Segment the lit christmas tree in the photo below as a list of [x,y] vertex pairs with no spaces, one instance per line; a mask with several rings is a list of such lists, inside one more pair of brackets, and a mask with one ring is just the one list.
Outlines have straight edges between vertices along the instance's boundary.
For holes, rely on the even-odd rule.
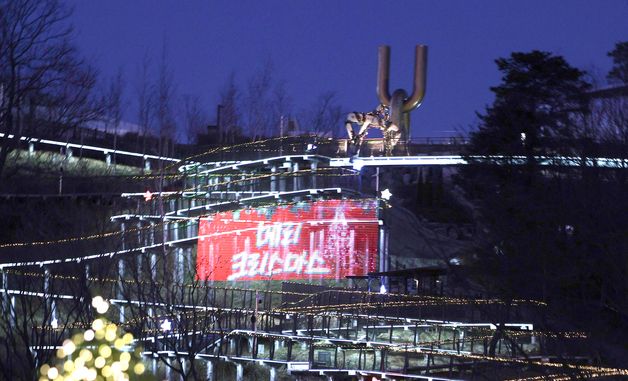
[[[138,380],[147,379],[144,365],[141,361],[140,349],[133,346],[134,339],[132,333],[125,333],[118,327],[101,316],[92,321],[91,328],[81,333],[74,334],[71,339],[66,339],[61,348],[57,350],[58,363],[54,365],[45,364],[40,369],[40,381],[48,380],[63,381],[77,380],[98,381]],[[110,304],[98,295],[92,300],[92,304],[99,314],[105,314]]]
[[333,221],[326,230],[326,233],[323,257],[327,263],[335,263],[335,277],[338,279],[349,274],[350,268],[352,267],[348,260],[353,254],[353,247],[352,236],[347,223],[343,206],[338,206],[335,210]]

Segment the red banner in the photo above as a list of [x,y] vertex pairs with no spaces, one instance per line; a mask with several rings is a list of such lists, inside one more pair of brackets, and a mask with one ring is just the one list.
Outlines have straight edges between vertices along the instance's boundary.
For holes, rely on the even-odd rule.
[[200,221],[197,257],[197,275],[199,279],[223,281],[309,279],[331,278],[339,279],[349,275],[364,275],[377,269],[378,233],[377,205],[375,200],[322,200],[311,202],[304,202],[292,205],[264,207],[218,213]]

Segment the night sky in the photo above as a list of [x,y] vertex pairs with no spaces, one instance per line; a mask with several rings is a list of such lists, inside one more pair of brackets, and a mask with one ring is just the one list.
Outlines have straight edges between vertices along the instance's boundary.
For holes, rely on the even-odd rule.
[[[361,0],[271,1],[202,1],[112,0],[100,1],[72,0],[75,12],[71,19],[77,30],[76,41],[81,51],[99,70],[104,78],[111,77],[121,67],[128,81],[127,96],[129,103],[136,101],[131,94],[142,58],[148,53],[155,65],[159,62],[164,38],[178,93],[199,95],[213,121],[219,93],[231,72],[241,84],[266,61],[273,61],[276,78],[284,81],[293,100],[295,111],[308,106],[324,91],[334,90],[344,110],[369,111],[377,105],[376,80],[377,47],[385,43],[391,46],[391,91],[401,87],[411,92],[414,44],[429,45],[427,94],[422,106],[412,114],[413,136],[450,136],[476,122],[475,111],[480,111],[493,100],[488,88],[500,81],[493,59],[509,55],[513,51],[545,50],[564,55],[571,64],[590,71],[602,81],[612,62],[606,55],[616,42],[628,40],[628,0],[582,1],[507,1],[503,0],[479,1],[365,1]],[[133,111],[128,111],[128,119],[133,120]]]

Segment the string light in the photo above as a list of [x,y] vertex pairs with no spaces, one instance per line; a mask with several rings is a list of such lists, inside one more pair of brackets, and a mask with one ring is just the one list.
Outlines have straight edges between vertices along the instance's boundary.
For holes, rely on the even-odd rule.
[[76,237],[54,240],[43,241],[25,242],[10,243],[4,244],[0,244],[0,249],[3,248],[21,247],[30,246],[38,246],[54,244],[62,243],[75,242],[84,240],[88,240],[98,238],[102,238],[121,234],[120,230],[119,231],[111,232],[86,236]]
[[0,249],[5,248],[23,247],[30,246],[42,246],[56,244],[75,242],[103,238],[135,232],[152,228],[151,226],[147,226],[139,228],[131,228],[124,231],[120,230],[116,231],[77,237],[72,237],[54,240],[43,241],[23,242],[0,244]]
[[[480,305],[503,304],[505,303],[498,299],[486,299],[460,300],[452,298],[451,299],[416,301],[394,301],[376,302],[354,303],[334,304],[330,305],[310,306],[283,308],[280,310],[287,313],[302,312],[319,312],[331,310],[364,309],[386,308],[397,307],[427,306],[450,305]],[[534,301],[529,301],[530,304],[535,304]]]
[[[66,238],[54,240],[10,243],[0,244],[0,249],[5,248],[11,248],[31,246],[41,246],[82,241],[103,238],[134,232],[140,230],[144,230],[153,227],[147,226],[148,227],[127,229],[124,231],[118,231],[75,237]],[[255,180],[268,177],[277,176],[298,176],[294,173],[286,173],[282,174],[271,174],[259,175],[251,178],[228,181],[212,185],[210,187],[240,183],[243,181]],[[184,194],[183,193],[195,191],[197,189],[193,187],[164,196],[159,193],[156,193],[160,198],[166,200],[172,198],[177,198]],[[328,176],[356,176],[352,173],[350,174],[334,174]],[[301,170],[299,175],[305,173],[312,173],[314,170]],[[196,196],[192,198],[200,198],[204,199],[207,197],[201,196]],[[276,203],[269,204],[267,205],[275,205]],[[197,191],[196,193],[202,193]]]
[[[379,343],[360,340],[355,340],[338,339],[320,336],[300,336],[277,334],[262,332],[254,332],[239,330],[232,330],[225,335],[225,330],[209,330],[203,329],[202,334],[218,334],[224,337],[236,335],[250,337],[275,338],[302,341],[332,341],[337,343],[341,340],[344,340],[342,344],[338,344],[345,349],[366,349],[370,350],[379,349],[383,349],[394,352],[429,354],[437,356],[454,357],[465,359],[480,360],[502,363],[509,363],[527,365],[534,365],[542,367],[565,367],[578,371],[582,371],[591,376],[596,375],[627,375],[628,370],[624,369],[574,366],[568,364],[526,360],[511,358],[488,356],[450,351],[444,352],[438,349],[413,347],[408,347],[408,343]],[[454,342],[454,340],[442,340],[438,341],[419,342],[417,346],[428,345],[440,345]],[[231,311],[215,309],[213,318],[219,318],[220,313],[227,313]],[[491,337],[491,336],[480,337],[472,336],[467,336],[466,340],[479,340]],[[158,333],[159,329],[144,329],[143,333]],[[160,321],[161,317],[145,317],[156,322]],[[260,315],[269,314],[277,314],[273,311],[261,312]],[[353,347],[346,343],[359,344],[363,345]],[[315,344],[315,347],[319,347],[325,344]],[[562,375],[558,375],[556,379],[562,379]],[[249,313],[252,311],[238,311],[241,312]],[[537,379],[533,378],[529,378],[531,381]],[[520,380],[528,380],[528,377]],[[537,333],[541,335],[544,333]]]
[[[287,335],[268,332],[253,332],[242,330],[234,330],[230,331],[225,334],[225,331],[208,329],[203,328],[201,334],[222,334],[226,336],[239,335],[265,337],[285,338],[287,337],[295,339],[316,341],[321,340],[338,342],[343,340],[343,348],[348,348],[352,344],[358,343],[365,344],[355,348],[364,348],[364,345],[375,348],[379,345],[371,341],[359,341],[321,336],[309,336]],[[441,339],[443,340],[423,341],[418,342],[412,347],[440,346],[447,344],[459,343],[463,339]],[[470,341],[492,339],[492,335],[477,336],[468,334],[464,339],[467,343]],[[385,347],[398,347],[404,349],[413,343],[409,342],[396,342],[394,343],[385,343]],[[87,328],[91,325],[84,323],[65,324],[66,328]],[[158,328],[144,328],[141,333],[158,333],[162,330]],[[161,321],[166,315],[158,316],[146,317],[146,320],[157,322]],[[35,327],[42,330],[61,330],[64,328],[52,328],[48,326]],[[131,327],[133,323],[140,322],[136,320],[118,324],[121,326],[127,326]],[[512,332],[510,336],[531,335],[535,333],[524,333]],[[218,310],[210,317],[215,318],[220,314],[221,310]],[[181,318],[186,317],[191,312],[185,312],[181,314]],[[538,332],[534,334],[538,336],[543,336],[543,332]],[[195,316],[200,320],[204,317],[202,316]],[[260,315],[265,315],[261,310]],[[323,327],[317,330],[325,330]]]
[[[433,306],[446,305],[503,304],[503,301],[496,299],[472,299],[454,298],[443,296],[433,296],[403,295],[399,294],[398,298],[409,299],[405,301],[391,301],[337,304],[321,306],[307,306],[277,309],[282,313],[309,312],[309,313],[352,309],[366,309],[409,306]],[[230,287],[221,287],[199,284],[189,284],[178,282],[173,282],[168,284],[178,287],[195,288],[208,290],[235,291],[239,291],[248,293],[261,292],[267,293],[273,295],[311,296],[310,293],[289,292],[285,291]],[[145,281],[137,279],[125,279],[103,278],[90,277],[86,280],[97,282],[102,282],[117,283],[121,282],[129,284],[148,284],[158,286],[165,286],[165,283],[154,281]],[[16,275],[36,277],[48,277],[52,279],[75,280],[82,280],[82,278],[70,275],[46,274],[39,272],[30,272],[6,271],[6,273]],[[381,296],[376,293],[354,290],[332,290],[335,292],[347,293],[356,296]],[[519,301],[520,304],[534,304],[539,303],[538,301]],[[394,294],[387,294],[387,296],[398,296]]]
[[[154,281],[144,281],[137,279],[119,279],[113,278],[87,277],[86,280],[94,282],[111,283],[143,284],[148,284],[161,287],[164,286],[170,286],[192,288],[196,288],[205,290],[228,291],[239,291],[249,293],[255,293],[255,292],[276,295],[306,296],[310,296],[310,293],[291,292],[289,291],[272,290],[249,288],[227,287],[221,287],[198,283],[189,284],[191,283],[174,282],[166,284],[166,283]],[[70,275],[48,274],[49,275],[39,272],[21,272],[13,270],[4,270],[5,273],[15,275],[30,277],[36,277],[43,278],[47,277],[51,279],[70,280],[81,281],[85,279],[75,276]]]
[[[145,368],[140,360],[141,348],[136,348],[132,350],[131,346],[135,341],[131,333],[123,333],[117,325],[102,317],[98,317],[90,324],[90,328],[84,332],[74,334],[71,339],[66,339],[56,353],[57,365],[44,364],[40,369],[40,380],[85,380],[108,379],[122,380],[127,379],[131,376],[138,376],[144,373]],[[105,300],[98,296],[93,299],[92,303],[99,313],[105,313],[109,306]]]
[[[551,374],[547,375],[530,377],[523,378],[509,379],[505,381],[570,381],[574,379],[574,374],[559,373],[557,374]],[[614,371],[601,371],[597,372],[589,370],[585,371],[581,371],[577,372],[578,377],[594,378],[621,375],[623,374],[619,368],[618,370]]]
[[[298,177],[315,174],[318,177],[352,177],[359,176],[359,172],[339,173],[324,173],[329,172],[338,171],[338,169],[332,168],[323,168],[319,169],[305,169],[296,171],[261,174],[253,174],[237,179],[224,181],[213,184],[205,184],[194,186],[177,191],[167,195],[160,195],[161,199],[179,198],[183,193],[192,192],[199,192],[199,189],[207,188],[209,190],[213,188],[227,186],[235,184],[240,185],[247,182],[276,177]],[[207,198],[197,196],[195,198]],[[229,177],[231,176],[224,175],[223,177]]]
[[229,146],[223,146],[211,149],[204,152],[187,157],[179,162],[174,164],[168,165],[165,169],[167,170],[172,168],[183,163],[189,162],[199,157],[217,153],[221,152],[225,152],[236,149],[240,150],[244,148],[257,147],[267,143],[274,142],[281,142],[285,140],[293,139],[297,138],[301,139],[306,138],[315,138],[317,135],[307,135],[298,137],[286,136],[269,138],[250,142],[241,143]]
[[[272,177],[296,177],[314,173],[318,176],[330,176],[334,177],[355,176],[360,173],[355,172],[335,174],[326,174],[325,171],[337,171],[337,169],[331,168],[322,168],[318,170],[308,169],[290,172],[278,173],[271,174],[255,175],[239,179],[230,180],[210,185],[204,185],[204,187],[210,187],[227,186],[232,184],[241,183],[244,181],[252,181]],[[53,240],[29,242],[24,242],[0,244],[0,249],[5,248],[12,248],[30,246],[43,246],[47,245],[74,242],[103,238],[123,234],[125,233],[120,231],[97,234]],[[172,198],[179,198],[184,192],[197,191],[197,187],[192,187],[166,196],[156,193],[162,199],[166,200]],[[135,176],[130,177],[131,179],[152,178],[157,177],[153,175]],[[137,231],[137,229],[127,229],[126,233]],[[181,178],[181,175],[176,175],[175,178]],[[196,198],[206,198],[197,196]],[[147,227],[139,229],[146,229]]]
[[[6,263],[0,264],[0,271],[6,268],[12,267],[39,266],[73,262],[78,262],[116,256],[123,254],[146,250],[147,249],[156,248],[175,243],[178,241],[166,241],[168,242],[157,243],[150,245],[104,253],[83,256],[58,259],[52,259],[36,261],[18,262]],[[78,237],[56,240],[25,243],[16,243],[6,244],[0,248],[28,246],[36,246],[54,244],[69,242],[75,242],[131,233],[143,230],[166,226],[166,222],[155,224],[138,228],[134,228],[118,231],[88,236]],[[301,204],[308,201],[300,201],[280,202],[270,201],[265,203],[261,202],[255,205],[259,208],[266,206],[285,206]],[[184,240],[188,241],[198,239],[199,236],[185,238]],[[354,199],[357,201],[371,200],[367,198],[365,199]],[[210,216],[219,212],[216,212],[208,215]]]
[[[405,295],[394,295],[400,300],[337,304],[324,306],[285,307],[259,311],[260,316],[269,316],[276,318],[284,314],[299,314],[303,316],[323,317],[325,313],[336,313],[340,317],[352,316],[363,321],[410,321],[406,319],[375,316],[364,319],[363,315],[342,315],[341,311],[360,309],[387,308],[410,306],[498,304],[505,304],[499,299],[474,299]],[[311,169],[267,174],[239,174],[240,178],[211,184],[203,184],[199,189],[207,189],[245,183],[271,177],[297,177],[309,175],[336,177],[360,175],[356,172],[329,173],[334,169],[324,168],[315,170]],[[157,226],[144,227],[81,237],[75,237],[52,241],[41,241],[26,243],[0,244],[0,248],[9,247],[36,246],[115,236],[153,228]],[[228,287],[221,288],[206,285],[179,283],[175,282],[168,285],[227,291],[261,292],[280,295],[308,296],[308,293],[303,293]],[[289,138],[281,137],[217,148],[187,158],[177,165],[201,156],[241,148],[245,148],[260,147],[269,142]],[[393,351],[413,351],[442,356],[452,356],[451,352],[446,354],[423,348],[407,348],[409,343],[392,343],[390,344],[373,344],[372,348],[389,349]],[[251,314],[252,309],[202,307],[206,310],[199,312],[202,316],[211,317],[225,313]],[[582,338],[587,336],[579,333],[508,332],[512,336],[525,336],[534,335],[550,337]],[[134,252],[145,249],[168,244],[165,242],[154,245],[140,247],[128,250],[69,259],[77,261],[110,257],[127,252]],[[88,280],[115,283],[164,285],[166,284],[154,281],[89,277]],[[483,358],[487,361],[517,363],[516,359],[504,358],[460,353],[454,356],[468,359]],[[285,335],[260,332],[256,333],[236,330],[226,334],[251,337],[284,338]],[[617,375],[627,371],[622,369],[589,367],[588,374]],[[133,179],[159,178],[178,179],[196,176],[192,174],[179,175],[175,174],[151,175],[132,176]],[[157,322],[165,316],[144,316],[129,320],[123,325],[130,326],[147,320]],[[79,277],[64,275],[47,275],[40,273],[23,273],[18,275],[80,280]],[[333,290],[330,292],[347,293],[357,296],[367,297],[382,296],[377,293],[347,290]],[[455,342],[455,338],[439,340],[418,342],[418,346],[429,345],[442,345]],[[198,191],[199,187],[194,187],[164,196],[160,194],[161,200],[182,196],[184,192],[191,190]],[[527,304],[545,306],[545,303],[532,300],[515,300],[512,305]],[[303,341],[330,340],[323,337],[311,337],[291,336]],[[485,340],[493,335],[476,336],[470,335],[464,339],[471,340]],[[203,333],[224,335],[224,330],[207,330],[203,329]],[[223,178],[230,175],[203,174],[198,177],[210,177]],[[183,311],[180,316],[198,315],[199,311]],[[159,333],[159,328],[142,329],[142,332]],[[562,380],[563,374],[549,375],[556,380]],[[271,206],[286,205],[274,201],[266,204]],[[484,331],[476,327],[464,327],[463,329]],[[74,323],[63,327],[79,327],[80,323]],[[18,274],[18,272],[5,270],[4,273]],[[367,341],[354,341],[368,346]],[[534,365],[545,366],[549,363],[543,362]],[[159,308],[171,308],[173,305],[164,305]],[[166,166],[166,170],[173,168],[175,164]],[[536,381],[536,378],[529,378],[524,380]],[[47,326],[40,329],[56,329]],[[528,365],[532,363],[526,360],[523,364]],[[193,197],[208,199],[201,195]],[[173,324],[174,332],[178,325]],[[455,331],[457,327],[448,327]]]

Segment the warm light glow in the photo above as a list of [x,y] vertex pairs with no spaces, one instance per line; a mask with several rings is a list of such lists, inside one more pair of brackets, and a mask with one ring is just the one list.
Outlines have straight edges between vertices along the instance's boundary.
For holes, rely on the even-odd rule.
[[92,328],[94,331],[98,331],[103,329],[104,327],[104,322],[102,319],[98,318],[99,319],[95,319],[92,324]]
[[92,306],[96,309],[99,314],[103,314],[106,313],[109,307],[109,303],[100,296],[97,296],[92,299]]
[[100,296],[95,296],[92,300],[91,305],[95,308],[97,308],[98,305],[104,301],[102,297]]
[[125,345],[128,345],[132,343],[133,341],[133,335],[130,333],[125,333],[122,338]]
[[115,340],[116,338],[116,334],[117,328],[115,324],[108,324],[105,331],[105,340],[109,341],[110,342]]
[[114,348],[118,349],[116,350],[120,350],[124,347],[124,343],[123,339],[119,338],[116,338],[114,342]]
[[76,347],[74,343],[70,340],[66,339],[63,343],[63,345],[62,345],[65,356],[69,356],[73,354],[76,349]]
[[110,347],[109,346],[105,344],[101,344],[99,347],[98,352],[102,357],[106,359],[106,358],[110,357],[112,352]]
[[74,367],[74,363],[72,360],[68,360],[64,362],[63,367],[64,371],[69,373],[73,371],[75,369]]
[[83,336],[85,340],[86,341],[91,341],[93,340],[95,335],[93,330],[89,329],[84,332]]
[[108,377],[112,376],[113,374],[111,367],[108,365],[107,365],[103,367],[101,373],[103,376]]
[[95,369],[91,368],[88,371],[87,369],[87,374],[85,378],[89,381],[92,381],[97,379],[97,372]]
[[93,355],[91,351],[87,349],[81,349],[79,356],[84,362],[88,362],[92,360],[93,359]]
[[106,363],[106,360],[102,357],[100,356],[96,358],[94,362],[94,366],[99,369],[104,367]]
[[120,354],[120,361],[123,362],[129,363],[131,359],[131,355],[128,352],[124,352]]
[[50,367],[47,372],[47,376],[48,378],[53,380],[57,378],[59,375],[58,369],[55,367]]
[[84,342],[84,335],[80,333],[77,333],[72,336],[72,341],[73,341],[75,345],[79,346],[80,345]]
[[[136,348],[134,352],[124,352],[125,342],[132,344],[133,336],[129,333],[118,337],[119,330],[117,325],[103,318],[98,318],[90,324],[95,330],[89,329],[82,334],[78,333],[73,335],[72,339],[66,339],[57,351],[57,356],[65,361],[59,362],[55,369],[46,364],[40,368],[41,380],[52,379],[56,381],[81,380],[95,381],[100,379],[105,380],[129,380],[129,374],[127,373],[130,368],[143,370],[145,368],[136,366],[141,359],[141,348]],[[101,305],[105,299],[95,298],[94,305]],[[92,342],[92,344],[82,348],[76,346],[88,342]],[[112,349],[111,342],[115,343]],[[93,344],[94,339],[99,340]],[[72,356],[76,356],[73,362]]]
[[141,363],[139,363],[134,366],[133,370],[135,374],[139,375],[143,374],[145,370],[145,366]]

